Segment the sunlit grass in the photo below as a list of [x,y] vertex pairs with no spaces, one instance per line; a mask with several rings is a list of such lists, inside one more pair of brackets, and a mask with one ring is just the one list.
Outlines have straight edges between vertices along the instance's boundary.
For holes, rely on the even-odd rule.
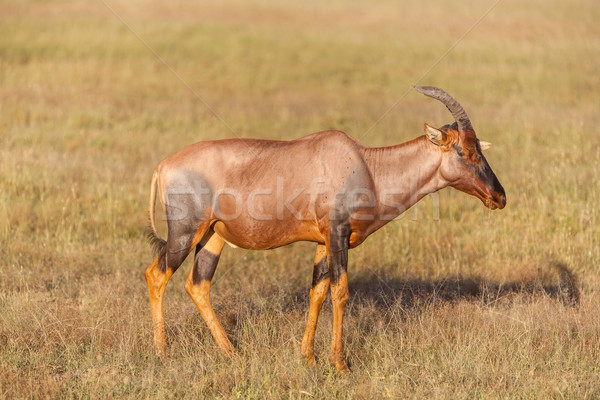
[[[596,23],[600,10],[595,1],[502,2],[445,57],[443,53],[493,5],[477,2],[413,3],[409,2],[251,3],[233,0],[216,4],[189,2],[108,2],[136,33],[178,73],[185,85],[99,1],[0,2],[0,279],[0,397],[180,397],[265,398],[544,397],[593,398],[598,396],[600,247],[599,211],[600,119],[600,32]],[[452,119],[444,106],[409,89],[428,71],[420,83],[441,86],[463,103],[480,137],[495,144],[486,156],[507,191],[508,205],[503,211],[489,212],[475,199],[449,189],[439,192],[439,220],[429,197],[351,252],[349,271],[351,296],[346,315],[345,344],[352,375],[340,379],[328,363],[332,314],[327,302],[318,327],[315,351],[320,363],[316,370],[307,369],[299,351],[308,303],[314,245],[303,243],[265,252],[226,249],[217,270],[211,295],[215,309],[240,356],[234,361],[223,358],[183,287],[190,261],[170,280],[165,303],[172,358],[164,365],[153,355],[151,321],[143,272],[153,258],[144,238],[151,172],[162,158],[191,142],[235,136],[290,139],[323,129],[342,129],[369,146],[392,145],[419,136],[424,122],[440,126]],[[581,288],[580,306],[572,306],[573,284]],[[565,265],[578,279],[574,284],[555,265]],[[397,105],[374,125],[393,104]]]

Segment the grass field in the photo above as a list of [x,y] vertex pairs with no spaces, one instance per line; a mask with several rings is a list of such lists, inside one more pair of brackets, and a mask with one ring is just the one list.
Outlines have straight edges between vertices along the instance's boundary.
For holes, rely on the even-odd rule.
[[[380,2],[193,1],[0,1],[0,397],[5,398],[506,398],[600,398],[600,186],[597,179],[600,162],[600,4],[595,0],[501,0],[489,14],[494,1]],[[444,106],[411,90],[416,83],[440,86],[457,98],[469,113],[479,137],[495,144],[486,156],[507,191],[508,203],[505,210],[490,212],[476,199],[448,188],[439,193],[439,211],[429,197],[350,252],[349,278],[350,296],[345,318],[345,351],[352,373],[339,378],[328,362],[333,312],[326,301],[318,326],[315,352],[320,362],[316,369],[307,368],[299,350],[307,314],[314,245],[305,242],[262,253],[226,248],[214,279],[212,303],[239,355],[234,361],[223,357],[183,286],[191,264],[189,258],[167,287],[165,306],[171,358],[164,365],[155,356],[144,271],[154,258],[144,238],[151,175],[156,165],[171,152],[196,141],[237,136],[290,139],[323,129],[341,129],[370,146],[393,145],[421,135],[424,121],[438,127],[453,120]]]

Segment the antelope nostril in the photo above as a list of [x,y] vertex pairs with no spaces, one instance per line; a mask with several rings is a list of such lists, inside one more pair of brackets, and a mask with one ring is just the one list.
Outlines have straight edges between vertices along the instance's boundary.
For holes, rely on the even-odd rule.
[[504,208],[504,207],[506,203],[506,196],[497,192],[492,192],[491,197],[491,198],[498,208]]
[[502,207],[500,208],[503,208],[506,204],[506,196],[504,195],[500,195],[499,198],[499,203],[500,203]]

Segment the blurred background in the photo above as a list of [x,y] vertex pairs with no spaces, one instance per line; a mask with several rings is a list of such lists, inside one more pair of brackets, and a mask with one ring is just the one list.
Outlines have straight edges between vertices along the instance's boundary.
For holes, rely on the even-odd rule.
[[[0,368],[0,394],[7,397],[293,397],[590,397],[598,396],[600,247],[599,209],[600,121],[600,3],[594,0],[392,1],[168,1],[8,1],[0,0]],[[485,155],[507,191],[507,208],[491,213],[476,199],[450,189],[441,191],[438,211],[429,197],[351,252],[349,272],[351,294],[345,328],[346,352],[353,374],[339,380],[328,364],[332,309],[326,303],[317,331],[316,354],[321,356],[316,372],[305,367],[299,351],[307,310],[314,244],[302,243],[266,252],[227,249],[215,274],[212,302],[240,356],[234,362],[223,358],[183,287],[191,260],[171,280],[164,300],[172,360],[163,365],[154,357],[149,307],[143,272],[154,258],[144,239],[151,174],[162,158],[193,142],[238,136],[288,140],[326,129],[340,129],[369,146],[391,146],[421,135],[424,121],[436,127],[453,121],[445,106],[412,90],[412,84],[441,86],[467,110],[479,138],[494,143]]]

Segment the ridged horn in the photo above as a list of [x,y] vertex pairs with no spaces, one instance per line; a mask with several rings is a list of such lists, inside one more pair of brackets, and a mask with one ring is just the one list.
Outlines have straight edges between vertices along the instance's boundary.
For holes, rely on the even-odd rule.
[[459,130],[464,132],[469,131],[474,131],[473,127],[467,114],[460,104],[451,96],[443,90],[436,87],[428,86],[413,86],[416,90],[425,95],[441,101],[449,110],[457,123]]

